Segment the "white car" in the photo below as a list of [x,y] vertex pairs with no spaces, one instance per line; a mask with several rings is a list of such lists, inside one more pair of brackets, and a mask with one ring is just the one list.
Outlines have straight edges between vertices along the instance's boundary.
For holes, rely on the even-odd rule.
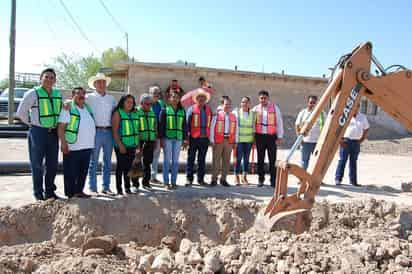
[[[7,87],[0,95],[0,118],[7,118],[8,116],[8,100],[9,90]],[[15,88],[14,91],[14,114],[15,114],[19,105],[19,103],[22,101],[24,94],[30,89],[26,88]]]

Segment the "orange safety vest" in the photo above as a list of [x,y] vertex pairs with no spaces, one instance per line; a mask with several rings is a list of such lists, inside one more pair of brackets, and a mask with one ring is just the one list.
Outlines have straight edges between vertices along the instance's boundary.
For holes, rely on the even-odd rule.
[[[225,112],[220,110],[217,114],[216,118],[216,122],[214,130],[214,144],[218,144],[223,142],[225,137],[224,131],[225,127]],[[235,143],[236,127],[237,126],[236,117],[233,113],[229,113],[229,137],[229,143],[231,144]]]
[[256,108],[256,117],[255,132],[259,134],[263,134],[262,127],[262,126],[266,126],[267,128],[267,134],[271,135],[275,135],[277,131],[276,114],[276,109],[274,104],[269,104],[267,107],[267,116],[268,114],[267,120],[267,124],[263,124],[263,113],[261,104],[259,104]]
[[[201,111],[198,104],[192,105],[191,129],[190,136],[193,138],[199,138],[201,134]],[[210,107],[207,105],[205,105],[206,115],[207,122],[205,130],[206,130],[206,137],[210,137],[210,126],[212,117],[212,113]]]

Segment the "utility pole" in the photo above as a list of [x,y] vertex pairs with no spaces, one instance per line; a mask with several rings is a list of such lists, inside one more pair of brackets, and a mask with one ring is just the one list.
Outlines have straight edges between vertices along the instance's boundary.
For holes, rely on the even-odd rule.
[[126,47],[127,59],[129,62],[129,53],[128,38],[128,34],[129,33],[125,32],[126,43]]
[[[126,44],[126,48],[127,60],[128,66],[130,61],[129,54],[128,37],[128,34],[129,33],[125,32]],[[128,85],[128,71],[126,77],[126,78],[124,82],[124,90],[126,90],[126,93],[129,94],[130,94],[130,91]]]
[[10,35],[10,49],[9,72],[9,79],[8,114],[8,123],[9,125],[13,124],[14,120],[14,99],[15,77],[15,48],[16,26],[16,0],[11,0],[11,12]]

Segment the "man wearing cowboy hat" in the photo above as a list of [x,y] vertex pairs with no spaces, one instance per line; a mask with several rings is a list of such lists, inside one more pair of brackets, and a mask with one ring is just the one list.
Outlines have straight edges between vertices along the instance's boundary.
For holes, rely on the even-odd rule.
[[186,170],[187,180],[186,186],[191,186],[193,181],[194,168],[194,164],[196,157],[196,151],[198,154],[198,159],[197,180],[200,185],[206,185],[204,181],[206,156],[209,144],[210,128],[212,117],[212,112],[207,103],[210,99],[210,94],[201,88],[200,88],[193,94],[193,100],[195,104],[189,107],[187,111],[186,121],[188,132],[189,146],[187,166]]
[[110,182],[111,160],[113,144],[111,125],[111,118],[112,112],[116,105],[116,99],[111,95],[107,94],[106,89],[109,84],[110,84],[111,78],[106,76],[102,73],[97,73],[97,75],[90,77],[88,81],[89,88],[96,90],[92,93],[87,95],[86,102],[90,107],[94,115],[96,127],[95,147],[91,159],[89,169],[89,189],[95,196],[97,193],[97,178],[96,174],[100,151],[103,148],[103,181],[102,188],[103,186],[102,194],[115,195],[110,189]]

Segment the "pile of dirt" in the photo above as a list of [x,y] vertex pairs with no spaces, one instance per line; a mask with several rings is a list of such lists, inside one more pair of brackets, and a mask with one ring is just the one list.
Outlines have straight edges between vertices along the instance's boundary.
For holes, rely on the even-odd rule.
[[387,202],[372,200],[361,202],[330,204],[318,203],[312,211],[313,219],[310,231],[297,236],[286,231],[258,232],[253,225],[257,213],[263,206],[253,201],[236,199],[200,198],[175,199],[166,195],[155,197],[138,197],[113,201],[91,200],[74,200],[68,203],[60,202],[36,204],[17,209],[6,208],[0,210],[0,273],[204,273],[264,273],[287,272],[291,273],[322,272],[357,273],[370,272],[412,272],[412,211]]

